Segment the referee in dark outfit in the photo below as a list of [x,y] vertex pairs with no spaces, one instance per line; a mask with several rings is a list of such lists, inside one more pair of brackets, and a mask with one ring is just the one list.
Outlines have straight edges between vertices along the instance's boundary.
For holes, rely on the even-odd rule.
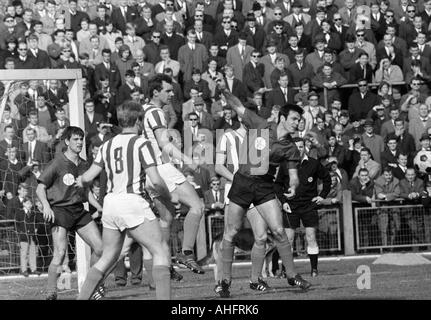
[[64,132],[65,142],[67,149],[64,153],[59,155],[49,163],[38,179],[39,183],[37,188],[36,193],[43,206],[43,214],[44,218],[47,222],[51,222],[51,230],[54,248],[53,257],[48,269],[47,300],[57,300],[57,280],[59,275],[58,270],[62,264],[68,244],[67,232],[72,230],[76,230],[80,237],[92,248],[93,252],[90,263],[91,264],[95,262],[100,258],[103,248],[101,236],[96,224],[93,220],[89,212],[85,211],[83,203],[87,201],[87,197],[85,190],[76,186],[76,178],[84,173],[88,168],[88,163],[83,159],[79,155],[84,145],[84,131],[77,127],[68,126]]
[[[285,193],[289,186],[289,176],[285,166],[281,165],[275,183],[276,192],[283,205],[284,214],[283,221],[289,241],[293,244],[295,232],[295,229],[299,227],[301,221],[305,228],[307,243],[307,251],[311,265],[311,276],[315,277],[319,274],[317,269],[319,248],[316,239],[316,229],[319,223],[317,208],[323,199],[325,199],[330,191],[331,179],[329,172],[318,160],[307,156],[305,152],[305,146],[303,138],[295,138],[293,139],[301,155],[301,161],[298,168],[298,175],[300,183],[297,189],[296,195],[291,199],[287,200]],[[323,186],[322,191],[318,194],[317,185],[318,187],[318,180],[322,180]]]

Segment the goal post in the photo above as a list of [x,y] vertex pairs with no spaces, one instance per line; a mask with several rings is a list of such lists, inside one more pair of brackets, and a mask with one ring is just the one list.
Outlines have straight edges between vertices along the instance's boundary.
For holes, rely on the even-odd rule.
[[[83,96],[83,81],[81,69],[15,69],[13,70],[0,70],[0,81],[9,81],[14,82],[34,80],[52,80],[69,81],[68,86],[69,110],[69,116],[70,124],[82,128],[84,131],[85,124],[84,119]],[[78,290],[80,290],[81,286],[84,281],[89,268],[90,258],[90,248],[76,233],[76,241],[75,245],[76,249],[76,265],[78,277]],[[82,158],[86,159],[86,151],[84,147],[81,153]],[[0,112],[0,120],[3,115],[4,106],[2,105]],[[8,94],[6,90],[4,94]],[[7,85],[4,86],[8,89]]]

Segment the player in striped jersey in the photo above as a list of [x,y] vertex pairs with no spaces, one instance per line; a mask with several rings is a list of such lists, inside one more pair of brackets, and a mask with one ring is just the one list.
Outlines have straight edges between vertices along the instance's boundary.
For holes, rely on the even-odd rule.
[[102,169],[106,170],[108,178],[107,187],[107,194],[104,200],[102,221],[103,225],[103,254],[90,270],[80,292],[78,299],[89,299],[97,286],[103,279],[105,275],[117,261],[121,251],[126,232],[140,244],[148,249],[153,257],[153,263],[152,274],[155,282],[157,299],[170,299],[169,248],[162,238],[162,234],[159,223],[150,207],[149,203],[144,199],[144,183],[146,178],[151,179],[154,187],[161,198],[167,201],[171,200],[169,192],[157,169],[157,160],[151,142],[143,137],[138,135],[138,131],[142,123],[141,118],[142,109],[141,105],[130,100],[117,108],[117,115],[119,124],[123,129],[122,133],[104,143],[99,150],[98,154],[92,165],[77,181],[78,187],[90,182],[99,175]]
[[[162,107],[170,103],[173,93],[172,81],[169,76],[162,74],[158,74],[151,79],[149,83],[149,92],[151,99],[150,103],[143,106],[143,135],[151,141],[157,153],[158,168],[161,175],[173,197],[183,204],[190,208],[186,216],[184,223],[184,236],[182,246],[182,252],[177,254],[177,262],[185,266],[196,273],[203,274],[204,270],[196,263],[193,250],[195,243],[204,206],[198,195],[193,187],[186,179],[182,173],[169,162],[163,163],[162,155],[168,155],[177,160],[183,161],[191,167],[193,162],[190,158],[184,155],[174,144],[170,142],[170,136]],[[170,204],[162,202],[165,208],[162,208],[162,204],[156,200],[155,202],[161,217],[161,222],[164,238],[167,243],[169,242],[170,226],[172,219],[172,212],[166,209]],[[152,189],[152,180],[148,178],[147,183],[149,189]]]
[[[239,169],[239,155],[242,143],[247,143],[246,138],[247,131],[239,117],[239,128],[225,132],[220,139],[217,148],[215,171],[226,179],[225,190],[225,203],[228,204],[229,202],[228,194],[231,187],[234,175]],[[244,219],[243,228],[252,228],[255,240],[251,252],[252,267],[250,283],[249,285],[252,290],[265,291],[269,288],[268,284],[260,277],[262,270],[266,253],[267,233],[268,227],[265,221],[252,204],[247,212],[247,219]],[[220,293],[221,289],[221,278],[215,289],[215,293]],[[228,215],[230,211],[226,210],[225,215],[225,220]]]

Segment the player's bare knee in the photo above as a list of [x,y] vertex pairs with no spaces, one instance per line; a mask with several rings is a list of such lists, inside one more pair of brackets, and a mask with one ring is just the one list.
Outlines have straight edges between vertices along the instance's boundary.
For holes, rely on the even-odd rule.
[[262,247],[266,245],[267,239],[267,235],[266,233],[264,234],[259,235],[255,235],[255,245],[259,247]]
[[285,241],[287,241],[287,236],[285,231],[283,227],[278,227],[280,228],[274,228],[276,229],[272,230],[272,233],[275,239],[280,242]]

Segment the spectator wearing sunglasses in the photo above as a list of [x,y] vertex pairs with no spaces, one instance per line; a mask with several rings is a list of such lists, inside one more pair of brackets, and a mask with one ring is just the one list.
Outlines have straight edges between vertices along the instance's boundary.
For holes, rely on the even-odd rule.
[[215,176],[211,178],[210,190],[205,191],[204,195],[205,207],[207,213],[211,215],[215,215],[219,216],[224,214],[224,209],[225,205],[224,200],[224,191],[222,188],[220,191],[220,181],[219,177]]
[[366,119],[368,113],[374,106],[379,104],[379,100],[376,94],[372,93],[368,88],[368,80],[364,79],[357,80],[358,90],[351,95],[348,102],[348,108],[350,116],[362,120]]
[[223,30],[219,31],[215,34],[214,41],[216,43],[219,45],[219,53],[222,57],[226,57],[227,52],[229,48],[237,44],[238,42],[238,32],[232,29],[231,23],[231,19],[227,17],[228,18],[223,18],[222,22]]

